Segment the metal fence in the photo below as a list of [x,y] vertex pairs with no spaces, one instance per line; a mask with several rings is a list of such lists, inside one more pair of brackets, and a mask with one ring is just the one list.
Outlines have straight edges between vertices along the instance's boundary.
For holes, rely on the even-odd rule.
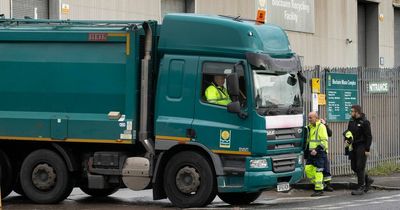
[[[323,68],[316,66],[317,67],[305,68],[304,72],[308,82],[305,88],[304,94],[305,108],[307,114],[311,109],[311,78],[320,78],[321,88],[321,93],[325,93],[325,76],[327,72],[357,74],[358,76],[358,103],[362,106],[367,118],[371,123],[373,142],[371,148],[371,154],[368,160],[367,168],[371,168],[376,167],[384,163],[393,161],[400,162],[400,89],[400,68],[389,69],[371,68]],[[331,162],[331,171],[333,175],[345,175],[352,174],[348,157],[344,155],[344,143],[342,134],[347,128],[347,122],[331,122],[329,125],[333,131],[333,135],[329,140],[329,155]],[[388,82],[389,88],[388,93],[370,93],[368,87],[371,82]],[[319,116],[326,119],[327,113],[326,106],[319,106]]]

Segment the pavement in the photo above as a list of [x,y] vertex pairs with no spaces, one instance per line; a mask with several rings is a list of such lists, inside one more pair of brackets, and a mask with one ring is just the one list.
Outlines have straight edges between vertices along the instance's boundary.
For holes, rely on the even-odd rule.
[[[373,189],[382,190],[400,190],[400,173],[396,173],[385,176],[371,176],[374,180],[374,184],[373,182],[372,187]],[[355,189],[357,186],[357,178],[354,176],[338,176],[332,178],[331,184],[334,189]],[[291,185],[293,188],[298,189],[313,189],[313,185],[306,179],[303,179],[303,180],[296,184]]]

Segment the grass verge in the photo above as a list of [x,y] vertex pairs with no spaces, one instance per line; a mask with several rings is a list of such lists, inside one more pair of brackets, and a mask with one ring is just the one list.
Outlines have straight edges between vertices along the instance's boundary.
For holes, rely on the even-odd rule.
[[386,162],[388,163],[384,163],[374,168],[372,168],[368,170],[368,174],[374,176],[384,176],[389,175],[391,174],[400,172],[400,163],[398,162]]

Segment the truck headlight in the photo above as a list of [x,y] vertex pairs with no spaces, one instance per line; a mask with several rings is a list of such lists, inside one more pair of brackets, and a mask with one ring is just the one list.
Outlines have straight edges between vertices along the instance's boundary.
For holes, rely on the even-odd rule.
[[265,159],[253,159],[255,160],[250,160],[250,168],[267,168],[268,166],[267,160]]
[[298,158],[298,164],[301,165],[303,164],[303,155],[299,155]]

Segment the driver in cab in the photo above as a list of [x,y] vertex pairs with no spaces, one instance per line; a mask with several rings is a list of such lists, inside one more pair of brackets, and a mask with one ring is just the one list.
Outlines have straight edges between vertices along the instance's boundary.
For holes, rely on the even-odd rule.
[[226,106],[230,103],[232,102],[230,98],[227,90],[224,86],[225,80],[225,75],[215,75],[212,83],[207,88],[205,91],[205,96],[208,102],[211,103]]

